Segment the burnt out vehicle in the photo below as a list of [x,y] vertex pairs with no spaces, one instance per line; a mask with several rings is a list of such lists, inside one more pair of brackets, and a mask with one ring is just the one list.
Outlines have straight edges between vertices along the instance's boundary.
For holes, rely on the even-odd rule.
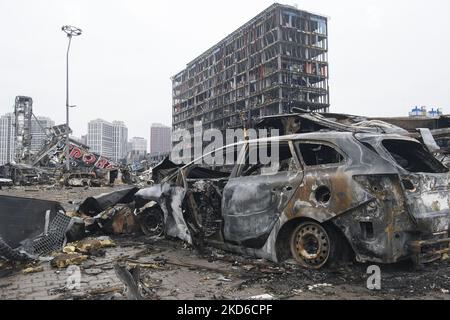
[[65,182],[64,182],[66,186],[75,187],[100,187],[102,183],[100,179],[98,179],[95,173],[69,173],[65,178]]
[[[400,135],[392,134],[337,132],[318,132],[246,141],[215,151],[215,155],[222,153],[235,161],[234,165],[225,165],[221,171],[203,167],[196,161],[181,168],[160,183],[136,193],[136,202],[151,202],[155,212],[163,212],[165,234],[200,246],[206,243],[230,251],[248,254],[278,262],[293,258],[304,267],[317,269],[353,254],[359,262],[393,263],[410,258],[416,263],[432,262],[448,252],[450,241],[448,232],[450,220],[449,201],[449,171],[417,140]],[[260,155],[272,153],[276,145],[279,151],[279,159],[264,165]],[[257,150],[257,162],[251,162],[252,150]]]
[[41,182],[41,175],[37,169],[31,166],[26,165],[22,164],[6,164],[0,167],[0,177],[12,180],[14,185],[19,186],[27,186],[36,185]]

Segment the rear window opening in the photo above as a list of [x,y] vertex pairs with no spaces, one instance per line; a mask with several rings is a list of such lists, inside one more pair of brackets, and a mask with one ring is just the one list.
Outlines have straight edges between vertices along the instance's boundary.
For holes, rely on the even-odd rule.
[[445,173],[450,170],[442,164],[429,152],[420,144],[412,141],[400,140],[384,140],[383,145],[391,155],[399,166],[408,171],[414,173]]

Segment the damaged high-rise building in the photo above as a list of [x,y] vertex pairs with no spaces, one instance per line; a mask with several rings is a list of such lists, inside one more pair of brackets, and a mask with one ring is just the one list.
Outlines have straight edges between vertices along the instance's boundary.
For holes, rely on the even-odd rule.
[[194,125],[201,124],[204,130],[212,128],[222,129],[252,126],[255,120],[265,116],[289,113],[292,107],[297,107],[317,111],[327,112],[329,107],[328,70],[328,41],[327,18],[319,15],[300,10],[295,7],[278,4],[274,4],[188,64],[185,69],[172,77],[173,97],[173,130],[189,130],[193,136]]

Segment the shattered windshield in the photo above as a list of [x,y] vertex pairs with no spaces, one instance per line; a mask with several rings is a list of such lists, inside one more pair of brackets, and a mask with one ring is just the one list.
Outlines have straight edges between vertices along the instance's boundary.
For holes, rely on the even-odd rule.
[[417,173],[421,172],[426,173],[445,173],[449,170],[444,166],[430,153],[420,144],[412,141],[402,140],[384,140],[383,145],[398,164],[400,166],[404,169],[410,172]]

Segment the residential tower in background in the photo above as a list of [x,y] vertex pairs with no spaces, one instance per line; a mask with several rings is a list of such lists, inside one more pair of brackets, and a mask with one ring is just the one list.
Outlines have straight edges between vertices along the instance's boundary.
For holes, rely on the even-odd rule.
[[155,123],[151,125],[150,132],[150,154],[153,155],[165,154],[170,153],[171,149],[171,139],[172,129],[168,126],[162,125],[164,124]]

